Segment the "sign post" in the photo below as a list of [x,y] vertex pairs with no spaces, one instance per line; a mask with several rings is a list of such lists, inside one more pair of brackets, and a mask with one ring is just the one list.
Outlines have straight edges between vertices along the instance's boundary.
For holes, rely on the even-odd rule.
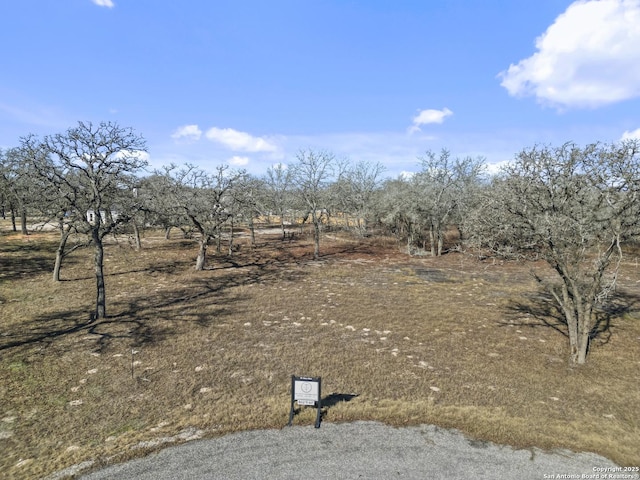
[[317,414],[315,428],[320,428],[321,410],[321,377],[302,377],[292,376],[291,393],[291,406],[288,426],[291,426],[293,422],[294,410],[294,402],[297,402],[301,406],[317,406]]

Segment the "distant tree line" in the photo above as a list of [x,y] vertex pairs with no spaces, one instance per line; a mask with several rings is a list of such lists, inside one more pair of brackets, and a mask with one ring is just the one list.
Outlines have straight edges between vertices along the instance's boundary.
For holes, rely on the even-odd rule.
[[173,228],[198,243],[195,270],[206,269],[208,247],[233,253],[233,233],[240,225],[250,231],[250,245],[255,245],[255,224],[276,218],[283,241],[299,225],[310,224],[314,237],[314,259],[320,258],[321,236],[327,225],[339,226],[361,236],[392,235],[407,253],[440,256],[452,249],[480,255],[504,258],[545,260],[557,274],[554,281],[536,275],[565,319],[572,363],[583,364],[597,327],[596,312],[615,291],[617,273],[623,254],[623,245],[638,238],[640,210],[640,142],[633,140],[612,144],[538,146],[523,150],[496,175],[488,176],[484,158],[454,157],[446,150],[437,153],[429,151],[419,158],[420,171],[393,179],[385,178],[382,165],[341,160],[328,150],[301,149],[291,165],[274,164],[260,177],[220,164],[209,170],[190,165],[170,165],[148,172],[145,140],[131,129],[108,122],[95,124],[82,122],[65,132],[39,138],[31,134],[20,139],[19,146],[0,152],[0,214],[12,219],[12,228],[28,235],[28,216],[37,217],[40,222],[56,222],[60,237],[52,277],[58,282],[64,258],[74,249],[90,245],[93,249],[96,284],[96,307],[92,317],[99,319],[107,316],[104,274],[104,237],[128,229],[140,249],[140,229],[150,225],[164,229],[168,238]]

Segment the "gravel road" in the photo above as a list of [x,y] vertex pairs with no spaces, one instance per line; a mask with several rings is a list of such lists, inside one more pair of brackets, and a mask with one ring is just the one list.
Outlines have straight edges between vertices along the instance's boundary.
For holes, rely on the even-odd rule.
[[574,453],[565,450],[546,452],[537,449],[515,450],[511,447],[468,439],[456,430],[447,430],[428,425],[395,429],[376,422],[356,422],[348,424],[323,423],[319,429],[309,426],[286,427],[280,430],[248,431],[213,439],[194,441],[162,450],[146,457],[106,468],[81,477],[86,480],[127,479],[148,480],[243,479],[432,479],[436,480],[477,479],[494,479],[594,478],[608,469],[613,469],[617,466],[606,458],[590,453]]

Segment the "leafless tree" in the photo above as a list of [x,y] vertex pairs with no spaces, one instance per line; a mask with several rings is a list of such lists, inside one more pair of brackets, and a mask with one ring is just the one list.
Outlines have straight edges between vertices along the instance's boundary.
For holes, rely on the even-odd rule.
[[36,187],[38,201],[34,204],[42,217],[44,223],[55,221],[58,227],[60,238],[57,248],[53,271],[53,281],[58,282],[61,278],[61,269],[64,258],[77,249],[88,245],[89,242],[76,242],[69,249],[68,242],[74,232],[88,233],[88,229],[84,228],[86,212],[72,211],[71,206],[77,204],[78,188],[71,188],[71,185],[81,185],[73,179],[77,173],[71,171],[64,174],[55,174],[60,170],[51,157],[44,145],[37,136],[30,134],[20,139],[20,150],[32,173],[30,180]]
[[[260,216],[264,212],[265,188],[264,182],[260,179],[250,175],[245,175],[240,178],[232,192],[233,211],[236,217],[246,223],[249,229],[250,237],[250,244],[253,249],[255,245],[256,240],[255,235],[255,218]],[[231,243],[233,236],[231,239],[228,253],[232,254],[232,247]]]
[[28,154],[23,147],[13,147],[0,154],[0,192],[10,211],[12,220],[13,230],[16,231],[16,216],[20,217],[20,228],[23,235],[28,235],[27,217],[29,210],[36,211],[41,205],[39,191],[40,186],[33,178],[34,174]]
[[283,241],[286,237],[285,224],[285,216],[292,203],[292,170],[281,163],[268,168],[266,174],[263,179],[265,188],[265,206],[267,210],[274,213],[279,217],[282,236]]
[[422,170],[412,178],[421,195],[420,211],[425,218],[429,232],[430,251],[432,256],[439,256],[443,253],[444,235],[447,227],[455,222],[454,217],[456,213],[465,213],[464,209],[458,208],[463,205],[470,188],[481,176],[483,169],[483,159],[467,157],[452,159],[449,150],[443,149],[438,156],[430,150],[421,158]]
[[355,228],[359,234],[364,235],[373,212],[374,197],[381,184],[381,176],[384,168],[380,163],[373,164],[361,160],[354,165],[344,164],[335,181],[331,184],[329,194],[333,209],[341,213],[345,219],[346,227],[350,228],[350,219],[353,219]]
[[66,203],[65,212],[72,217],[75,225],[86,234],[94,248],[94,266],[96,281],[96,307],[94,319],[106,318],[106,293],[104,275],[104,250],[103,239],[119,225],[128,221],[132,214],[140,207],[131,191],[135,176],[147,163],[142,154],[146,147],[144,139],[129,128],[124,128],[114,123],[105,122],[95,125],[90,122],[79,122],[77,127],[69,128],[66,132],[45,137],[40,147],[50,161],[39,163],[39,173]]
[[505,167],[485,196],[483,207],[478,213],[472,235],[478,243],[501,255],[543,259],[556,271],[558,281],[548,280],[534,274],[550,294],[565,318],[570,350],[570,361],[574,364],[585,364],[590,341],[596,333],[596,310],[608,296],[614,294],[618,269],[623,253],[622,244],[638,235],[640,210],[640,141],[627,141],[614,145],[592,144],[583,148],[570,143],[557,147],[538,146],[521,152],[514,162]]
[[395,179],[386,181],[383,185],[375,207],[377,220],[395,236],[398,242],[406,242],[406,251],[409,255],[413,254],[416,243],[420,243],[424,246],[423,232],[426,227],[423,202],[421,192],[418,184],[413,177],[409,178],[402,176]]
[[319,259],[320,251],[321,211],[327,207],[327,188],[335,173],[335,155],[326,151],[318,151],[309,149],[299,151],[297,155],[297,161],[293,168],[293,183],[297,196],[305,206],[312,221],[314,232],[314,260]]
[[225,165],[218,166],[214,175],[192,165],[186,165],[179,169],[175,166],[166,167],[164,171],[155,174],[164,178],[164,183],[158,183],[162,188],[162,193],[167,200],[167,212],[172,214],[179,219],[183,218],[190,222],[198,233],[199,252],[197,256],[195,269],[199,271],[204,270],[206,263],[206,257],[209,244],[214,239],[220,239],[222,225],[230,218],[231,212],[228,203],[230,199],[231,190],[241,178],[245,175],[244,171],[232,171]]

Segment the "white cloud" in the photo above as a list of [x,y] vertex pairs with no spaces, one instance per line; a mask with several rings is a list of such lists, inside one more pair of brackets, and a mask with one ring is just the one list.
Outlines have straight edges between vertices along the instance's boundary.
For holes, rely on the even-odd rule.
[[249,162],[249,157],[243,156],[233,156],[230,160],[229,158],[229,163],[230,165],[239,166],[244,166],[248,164]]
[[622,136],[620,140],[630,140],[635,139],[640,140],[640,128],[637,129],[633,131],[625,131]]
[[187,125],[179,127],[171,136],[171,137],[175,139],[186,138],[190,140],[199,140],[202,134],[202,132],[197,125]]
[[578,0],[571,4],[535,42],[537,52],[500,73],[501,84],[513,97],[534,96],[541,102],[561,108],[574,107],[596,107],[640,96],[640,0]]
[[112,8],[115,6],[114,2],[111,0],[92,0],[92,2],[96,5],[103,7]]
[[148,152],[141,150],[131,150],[125,149],[114,153],[114,157],[118,159],[127,158],[134,158],[148,163],[150,160],[150,156]]
[[438,124],[442,124],[445,118],[453,114],[451,110],[445,107],[442,110],[428,109],[420,111],[418,115],[413,118],[413,125],[409,129],[409,133],[420,131],[420,125],[430,124],[434,123]]
[[214,127],[206,131],[206,137],[210,140],[221,144],[233,151],[254,152],[276,152],[279,148],[270,141],[262,137],[254,137],[247,133],[228,128],[221,129]]
[[499,161],[486,164],[486,170],[489,175],[495,175],[499,174],[502,170],[502,169],[508,165],[513,162],[510,160],[501,160],[503,161]]

